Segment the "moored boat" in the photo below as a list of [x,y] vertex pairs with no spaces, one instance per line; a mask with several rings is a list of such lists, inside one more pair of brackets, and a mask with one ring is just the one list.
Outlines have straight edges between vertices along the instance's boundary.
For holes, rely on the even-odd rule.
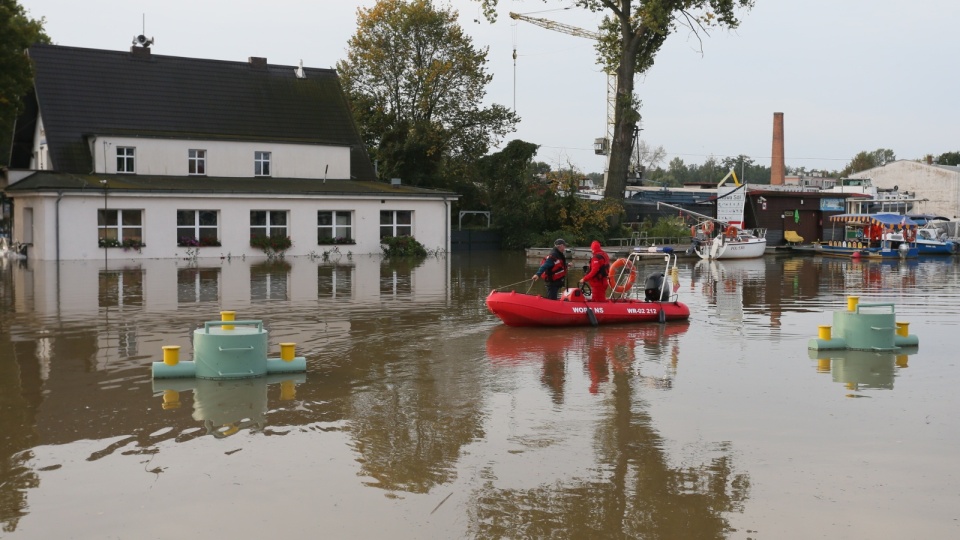
[[830,221],[845,228],[840,239],[814,245],[814,251],[824,255],[852,257],[883,258],[916,258],[919,253],[916,242],[918,224],[904,215],[888,213],[877,214],[842,214],[831,216]]
[[[678,301],[675,292],[679,285],[676,268],[676,255],[664,248],[653,253],[664,256],[667,265],[664,273],[656,273],[647,278],[644,287],[644,298],[632,297],[639,289],[633,287],[636,276],[636,260],[652,253],[637,248],[625,259],[619,259],[612,265],[626,271],[621,273],[611,272],[610,280],[614,296],[604,302],[596,302],[580,289],[568,288],[559,300],[550,300],[539,296],[510,291],[492,290],[486,299],[487,308],[509,326],[583,326],[609,324],[623,324],[685,320],[689,318],[690,312],[686,305]],[[673,278],[676,287],[672,292],[669,286],[669,277]]]
[[695,240],[695,250],[700,259],[709,260],[742,259],[757,258],[764,255],[767,243],[765,236],[765,229],[758,229],[750,230],[740,229],[733,225],[728,225],[723,231],[712,238],[702,241]]

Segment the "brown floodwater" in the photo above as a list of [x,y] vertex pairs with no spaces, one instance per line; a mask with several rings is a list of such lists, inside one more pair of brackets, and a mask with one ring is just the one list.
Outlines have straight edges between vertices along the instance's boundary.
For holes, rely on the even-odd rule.
[[[413,265],[345,255],[293,259],[277,264],[237,259],[37,263],[0,259],[0,538],[217,538],[306,537],[384,539],[520,538],[777,539],[960,538],[960,362],[960,267],[954,258],[875,262],[778,255],[750,261],[680,262],[680,299],[692,308],[685,323],[551,329],[505,327],[485,309],[484,297],[494,287],[526,291],[534,262],[517,254],[486,252],[434,257]],[[150,366],[165,345],[179,345],[190,360],[192,330],[219,317],[219,310],[235,310],[239,319],[261,319],[270,333],[271,357],[279,357],[279,342],[295,342],[308,367],[306,374],[237,381],[152,380]],[[864,303],[891,303],[921,344],[915,351],[811,353],[806,346],[851,294]]]

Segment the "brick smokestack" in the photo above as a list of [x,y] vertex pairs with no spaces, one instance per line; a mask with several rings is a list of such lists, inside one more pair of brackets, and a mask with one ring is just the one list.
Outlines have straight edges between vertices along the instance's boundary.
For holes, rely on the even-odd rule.
[[774,112],[773,132],[770,185],[783,185],[785,181],[784,133],[783,112]]

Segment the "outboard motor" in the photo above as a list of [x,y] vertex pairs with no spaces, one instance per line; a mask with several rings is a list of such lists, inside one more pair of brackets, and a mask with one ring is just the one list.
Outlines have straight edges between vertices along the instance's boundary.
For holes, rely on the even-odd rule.
[[670,296],[670,290],[663,288],[664,280],[664,273],[654,273],[648,277],[645,283],[645,301],[658,301],[668,301]]

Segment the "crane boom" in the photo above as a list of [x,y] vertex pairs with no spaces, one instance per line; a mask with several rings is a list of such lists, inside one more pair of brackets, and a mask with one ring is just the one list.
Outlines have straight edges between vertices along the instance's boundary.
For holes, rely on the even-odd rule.
[[557,22],[516,13],[510,12],[509,15],[512,19],[525,21],[550,30],[553,30],[579,37],[595,40],[599,40],[601,36],[597,33],[577,27]]
[[[606,186],[611,154],[610,145],[613,140],[615,123],[615,98],[617,90],[617,77],[615,72],[607,70],[606,108],[607,116],[606,121],[605,138],[595,140],[595,154],[606,156],[604,172],[604,183]],[[543,28],[597,41],[601,38],[599,33],[558,22],[516,13],[510,11],[509,15],[512,19],[525,21]]]

